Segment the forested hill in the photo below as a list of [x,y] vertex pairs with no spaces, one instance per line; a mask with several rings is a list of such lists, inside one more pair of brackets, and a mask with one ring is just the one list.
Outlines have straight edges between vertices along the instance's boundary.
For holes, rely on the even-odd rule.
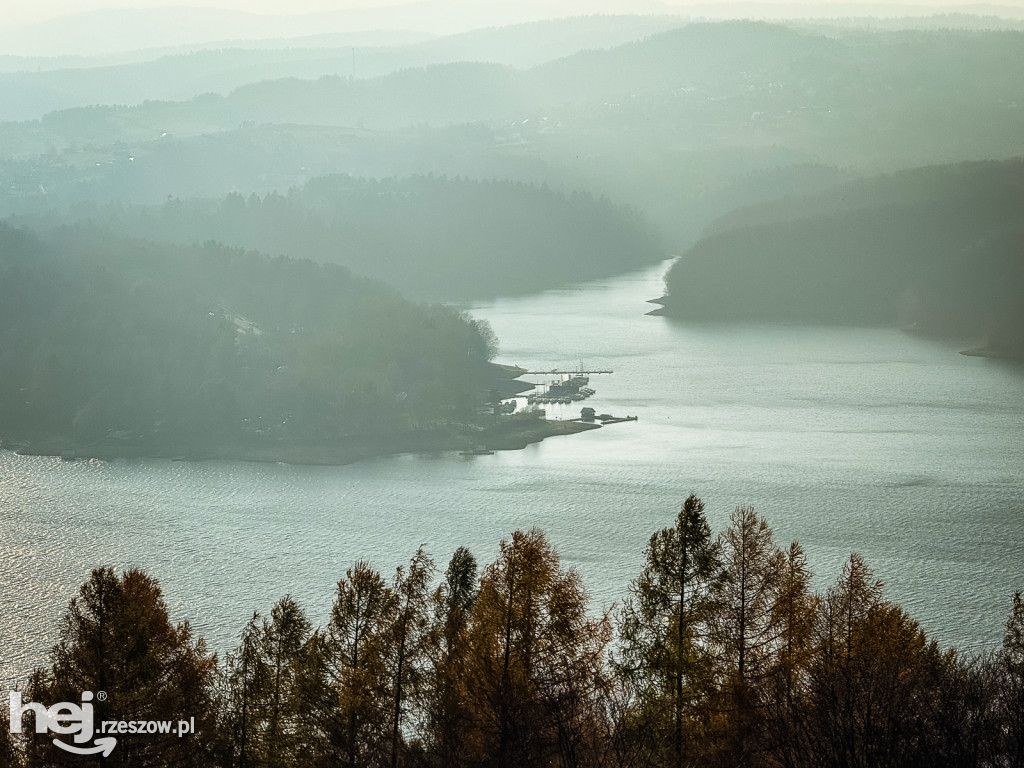
[[738,211],[718,221],[707,235],[680,258],[667,275],[666,314],[692,319],[794,321],[838,323],[898,324],[927,332],[986,337],[993,353],[1024,357],[1024,220],[1024,160],[1001,163],[981,163],[920,169],[839,186],[814,198],[790,198]]
[[143,450],[202,452],[214,446],[310,443],[352,435],[378,435],[456,421],[478,402],[494,340],[487,327],[445,308],[410,303],[386,286],[354,276],[341,267],[265,256],[215,245],[169,246],[116,237],[95,228],[67,228],[36,235],[0,224],[0,436],[8,439],[66,441],[76,445],[118,444]]
[[631,210],[581,192],[567,196],[548,189],[509,182],[478,182],[434,177],[370,180],[336,176],[316,179],[287,193],[245,197],[235,193],[217,201],[174,201],[149,209],[107,207],[96,214],[114,226],[147,238],[173,242],[215,240],[236,246],[342,264],[359,274],[387,281],[407,296],[435,300],[461,300],[539,290],[551,285],[603,277],[659,261],[666,253],[655,231]]

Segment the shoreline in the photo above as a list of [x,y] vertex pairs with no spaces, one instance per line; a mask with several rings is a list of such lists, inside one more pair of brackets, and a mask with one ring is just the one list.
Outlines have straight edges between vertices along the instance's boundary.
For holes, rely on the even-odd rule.
[[988,346],[967,349],[960,351],[960,354],[965,356],[982,358],[1020,363],[1024,361],[1024,353],[1018,353]]
[[74,459],[96,459],[106,461],[118,459],[169,459],[179,461],[245,461],[315,466],[343,466],[364,459],[407,453],[427,453],[465,450],[484,445],[489,450],[520,450],[550,437],[569,435],[600,428],[600,424],[555,420],[513,420],[483,428],[451,427],[442,429],[384,435],[365,435],[318,443],[307,442],[258,444],[248,443],[208,446],[168,445],[150,445],[122,442],[108,442],[88,444],[57,438],[5,440],[0,445],[22,456],[70,457]]

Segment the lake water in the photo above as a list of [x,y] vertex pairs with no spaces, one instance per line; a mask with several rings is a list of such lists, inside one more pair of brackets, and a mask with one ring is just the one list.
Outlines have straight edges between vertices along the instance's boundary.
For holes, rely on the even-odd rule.
[[[327,618],[336,581],[361,557],[388,574],[423,543],[443,568],[456,546],[468,545],[483,563],[495,557],[498,541],[516,528],[542,527],[568,564],[579,569],[598,609],[620,599],[641,565],[644,545],[651,532],[670,523],[684,497],[693,491],[705,499],[713,527],[721,530],[735,505],[752,504],[774,527],[779,543],[802,542],[821,588],[833,580],[850,551],[861,552],[895,598],[944,644],[981,649],[998,645],[1013,591],[1024,587],[1024,366],[958,355],[956,346],[885,329],[681,324],[644,314],[661,291],[662,266],[633,275],[471,308],[491,322],[502,341],[501,361],[541,370],[584,363],[615,374],[592,378],[597,411],[640,416],[634,421],[490,456],[404,455],[333,468],[228,462],[117,461],[72,463],[0,453],[0,671],[8,682],[42,660],[57,638],[57,618],[95,565],[140,566],[161,580],[174,619],[188,619],[216,650],[230,648],[253,611],[265,612],[285,592],[295,595],[318,623]],[[549,407],[549,415],[568,419],[579,415],[578,405]]]

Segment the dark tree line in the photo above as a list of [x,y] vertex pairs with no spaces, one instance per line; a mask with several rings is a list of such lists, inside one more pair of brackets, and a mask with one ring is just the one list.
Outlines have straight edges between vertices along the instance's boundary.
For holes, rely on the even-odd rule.
[[967,163],[916,169],[850,182],[807,197],[790,197],[734,211],[713,224],[706,236],[692,246],[666,274],[666,314],[688,319],[802,322],[849,324],[894,324],[933,334],[985,338],[992,352],[1009,357],[1024,358],[1024,312],[1020,299],[1024,286],[1024,232],[1019,215],[1023,201],[1024,162],[1016,159],[999,162]]
[[484,391],[495,340],[487,324],[445,307],[411,303],[383,284],[354,276],[342,267],[242,251],[210,243],[199,246],[173,246],[123,238],[101,228],[82,225],[35,234],[0,224],[0,425],[4,438],[25,441],[66,440],[73,443],[139,446],[149,450],[201,451],[213,447],[319,442],[424,429],[467,420]]
[[608,276],[655,263],[665,257],[664,245],[649,224],[635,211],[587,193],[566,194],[546,187],[506,181],[477,181],[439,176],[373,179],[334,175],[315,178],[282,194],[242,195],[236,192],[213,199],[174,199],[157,206],[81,206],[69,215],[72,219],[88,216],[118,231],[160,242],[182,244],[208,240],[344,266],[355,273],[387,283],[409,298],[434,301],[457,301],[535,291],[560,284]]
[[610,768],[708,766],[873,768],[927,766],[1024,767],[1024,597],[1016,592],[1000,650],[975,657],[940,648],[901,607],[888,600],[863,559],[853,554],[825,593],[813,592],[804,553],[798,544],[780,548],[770,527],[749,507],[736,508],[725,531],[713,535],[699,498],[689,497],[672,526],[651,536],[642,569],[615,613],[594,615],[577,573],[565,567],[541,531],[518,531],[502,543],[496,560],[480,569],[470,551],[459,547],[442,575],[422,548],[388,578],[361,561],[339,581],[329,622],[315,629],[300,605],[286,595],[264,616],[255,614],[221,664],[185,624],[172,626],[156,580],[139,571],[96,570],[69,607],[49,663],[32,674],[25,692],[31,702],[77,701],[82,690],[105,690],[109,697],[97,706],[97,718],[197,720],[197,733],[185,737],[123,736],[109,757],[82,759],[61,751],[40,735],[0,735],[0,765],[32,766],[99,763],[108,766],[186,765],[236,767],[288,766],[517,768],[523,766]]

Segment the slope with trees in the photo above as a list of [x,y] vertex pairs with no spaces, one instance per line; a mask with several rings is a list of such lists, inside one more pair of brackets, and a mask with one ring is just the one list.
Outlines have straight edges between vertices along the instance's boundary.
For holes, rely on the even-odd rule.
[[483,182],[433,177],[373,180],[336,176],[316,179],[287,193],[245,197],[236,193],[216,201],[172,201],[150,209],[108,207],[97,210],[96,216],[114,229],[157,241],[183,243],[211,240],[231,245],[343,265],[355,273],[387,282],[409,297],[433,300],[463,300],[539,290],[550,285],[603,277],[663,260],[664,248],[652,228],[634,211],[585,194],[564,195],[546,188],[497,181]]
[[849,324],[896,324],[924,332],[947,334],[962,338],[986,338],[990,353],[1018,357],[1024,353],[1024,318],[1019,297],[1024,295],[1024,233],[1019,214],[1024,204],[1024,162],[1009,161],[918,169],[840,186],[811,198],[790,198],[734,212],[715,223],[707,235],[678,260],[666,277],[665,314],[692,320],[789,321]]
[[279,459],[294,447],[297,459],[316,460],[317,448],[364,442],[371,455],[386,436],[412,435],[469,423],[488,385],[495,338],[486,325],[444,307],[412,304],[384,285],[352,275],[342,267],[265,256],[208,243],[201,246],[166,246],[114,236],[108,231],[84,226],[54,230],[40,236],[0,226],[0,351],[5,374],[0,384],[0,422],[5,439],[54,447],[70,445],[107,455],[233,455]]

